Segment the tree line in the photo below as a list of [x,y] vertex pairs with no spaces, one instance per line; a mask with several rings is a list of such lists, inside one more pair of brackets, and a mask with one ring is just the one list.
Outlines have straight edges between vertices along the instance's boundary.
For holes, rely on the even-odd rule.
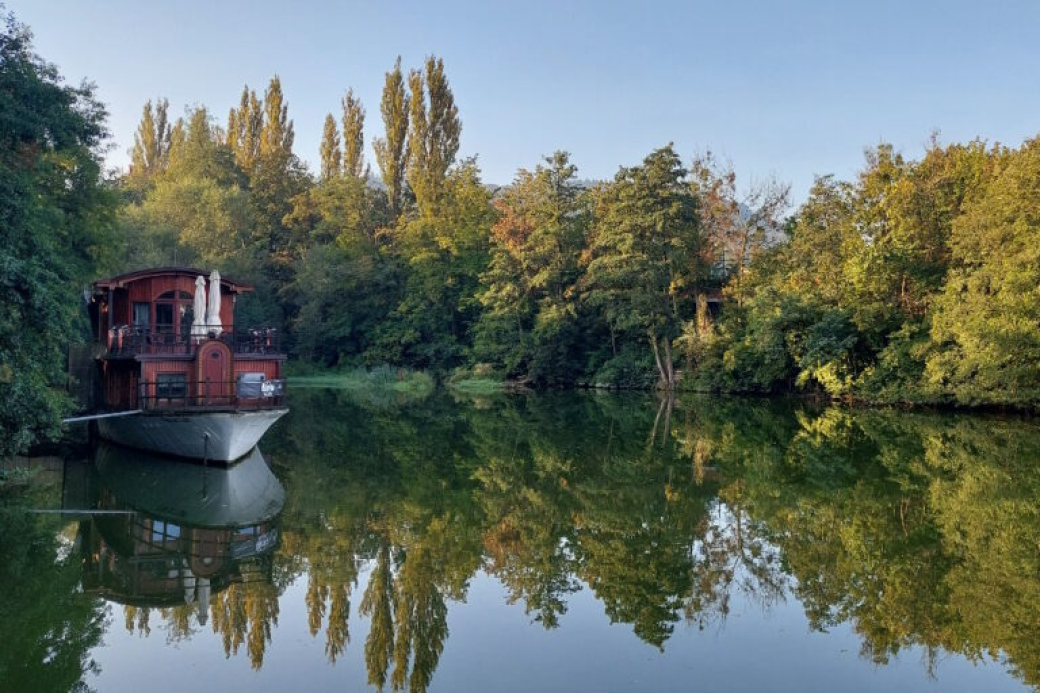
[[130,171],[119,184],[133,195],[120,211],[125,236],[138,261],[156,263],[176,258],[235,266],[266,283],[257,314],[280,321],[293,337],[295,356],[330,366],[391,364],[444,372],[463,367],[541,387],[593,385],[748,392],[816,391],[830,396],[888,402],[1035,405],[1040,395],[1040,270],[1036,264],[1040,245],[1040,145],[1033,139],[1016,148],[980,141],[945,145],[934,136],[920,160],[909,160],[884,143],[867,151],[862,171],[851,181],[819,176],[804,204],[792,211],[787,187],[771,179],[742,189],[732,168],[707,152],[686,163],[670,144],[652,151],[637,165],[622,167],[610,182],[583,183],[567,152],[557,151],[500,189],[483,184],[475,159],[457,159],[462,125],[442,60],[433,57],[406,75],[398,61],[387,74],[380,109],[384,136],[374,140],[378,178],[363,161],[365,110],[351,90],[342,100],[342,118],[326,117],[319,175],[313,178],[291,152],[292,130],[277,77],[260,99],[248,88],[222,128],[201,107],[169,127],[166,101],[146,105]]
[[164,264],[215,266],[258,287],[240,307],[239,323],[279,325],[294,357],[328,366],[394,365],[446,373],[462,368],[539,387],[603,386],[775,393],[805,390],[873,401],[1035,406],[1040,396],[1040,343],[1038,339],[1040,146],[1034,138],[1016,148],[979,141],[946,145],[933,138],[921,160],[907,160],[886,143],[868,150],[863,170],[850,182],[820,176],[805,203],[792,211],[786,186],[774,181],[739,187],[734,170],[706,152],[688,161],[667,144],[603,182],[583,183],[567,152],[556,151],[500,189],[483,182],[476,159],[458,157],[463,123],[441,58],[406,71],[398,59],[387,73],[379,108],[381,135],[372,139],[376,170],[365,159],[367,110],[351,89],[325,120],[316,174],[294,152],[294,126],[278,76],[260,93],[246,86],[225,119],[198,105],[174,119],[165,98],[145,103],[127,171],[112,177],[101,170],[106,114],[90,86],[67,87],[56,70],[33,52],[29,30],[8,16],[2,39],[5,106],[0,126],[5,232],[0,333],[1,416],[16,450],[53,426],[65,405],[60,394],[63,346],[83,333],[77,295],[90,279],[111,272]]

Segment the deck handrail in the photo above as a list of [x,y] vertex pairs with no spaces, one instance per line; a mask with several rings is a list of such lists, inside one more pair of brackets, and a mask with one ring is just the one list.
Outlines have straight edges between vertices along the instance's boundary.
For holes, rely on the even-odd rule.
[[138,382],[135,394],[136,401],[131,408],[147,411],[200,411],[210,409],[229,410],[258,410],[284,407],[285,379],[265,379],[261,381],[247,381],[240,378],[232,381],[214,381],[207,379],[196,381],[183,381],[175,383],[144,380]]
[[217,339],[228,345],[236,355],[281,355],[281,332],[275,327],[255,327],[242,330],[221,331],[218,335],[215,331],[205,336],[179,333],[153,326],[116,325],[108,331],[108,356],[130,356],[145,354],[190,356],[194,354],[199,345],[210,339]]

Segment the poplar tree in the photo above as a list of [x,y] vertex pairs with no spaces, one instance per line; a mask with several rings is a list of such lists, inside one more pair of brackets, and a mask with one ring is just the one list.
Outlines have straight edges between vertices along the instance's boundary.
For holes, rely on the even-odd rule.
[[393,70],[387,73],[381,101],[381,113],[385,129],[385,138],[374,139],[373,145],[387,195],[392,219],[396,220],[403,208],[405,172],[408,160],[408,149],[409,101],[398,56]]
[[265,157],[274,156],[287,158],[291,156],[294,137],[294,130],[293,123],[288,117],[288,107],[284,100],[279,77],[275,75],[271,80],[264,96],[263,107],[264,116],[260,139],[260,155]]
[[259,149],[257,161],[250,175],[250,187],[257,226],[256,231],[264,246],[262,261],[269,276],[282,282],[290,281],[293,274],[293,234],[285,219],[293,212],[293,199],[307,188],[306,175],[302,165],[292,151],[294,136],[294,123],[288,116],[288,106],[285,101],[279,77],[275,75],[271,80],[264,94],[262,105],[263,118],[259,136]]
[[478,317],[479,303],[476,299],[480,275],[486,270],[488,258],[488,239],[496,214],[490,202],[490,193],[482,183],[475,162],[466,162],[453,169],[447,178],[444,191],[436,214],[420,214],[399,225],[394,248],[407,270],[402,298],[391,318],[381,329],[385,356],[395,360],[404,358],[422,367],[447,368],[457,366],[469,345],[470,327]]
[[355,97],[351,88],[342,100],[343,156],[343,171],[345,175],[360,178],[364,172],[364,141],[363,132],[365,116],[365,111],[359,99]]
[[420,210],[431,211],[444,191],[446,177],[458,151],[461,126],[453,95],[444,72],[442,59],[429,56],[425,64],[425,73],[414,69],[409,76],[409,85],[411,93],[411,128],[409,136],[410,160],[408,170],[408,182],[416,196]]
[[264,121],[264,107],[254,91],[245,86],[240,99],[240,103],[238,109],[232,108],[229,112],[226,143],[234,153],[236,162],[247,174],[252,172],[260,152],[260,139]]
[[409,153],[406,177],[409,185],[420,205],[424,208],[429,196],[428,176],[429,162],[426,145],[429,128],[426,109],[425,84],[422,73],[418,70],[411,70],[408,79],[410,97],[408,147]]
[[167,115],[169,102],[165,99],[156,101],[154,109],[150,99],[143,108],[142,118],[137,131],[131,157],[131,176],[150,179],[165,169],[168,163],[168,156],[170,144],[171,127]]
[[329,180],[341,174],[341,160],[340,139],[335,120],[330,112],[325,118],[323,136],[320,148],[321,171],[320,175],[322,180]]

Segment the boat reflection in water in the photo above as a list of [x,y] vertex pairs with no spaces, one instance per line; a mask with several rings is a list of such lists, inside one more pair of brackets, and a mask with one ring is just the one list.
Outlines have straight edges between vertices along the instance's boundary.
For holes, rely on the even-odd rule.
[[279,519],[286,493],[257,448],[232,467],[205,467],[105,443],[96,451],[95,466],[100,484],[97,508],[102,511],[80,527],[85,541],[84,588],[114,602],[132,606],[157,607],[195,605],[199,624],[206,623],[210,598],[235,582],[271,581],[272,555],[279,542]]

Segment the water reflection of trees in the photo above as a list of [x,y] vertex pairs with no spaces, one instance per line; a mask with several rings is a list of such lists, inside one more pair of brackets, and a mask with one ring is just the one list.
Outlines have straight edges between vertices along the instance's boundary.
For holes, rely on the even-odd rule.
[[212,633],[218,635],[226,657],[237,656],[244,645],[252,667],[258,670],[262,668],[267,646],[271,643],[273,629],[277,627],[280,595],[275,586],[265,579],[242,581],[236,579],[211,597],[205,607],[205,616],[200,619],[198,604],[186,604],[164,607],[133,605],[122,606],[126,631],[146,637],[151,635],[156,618],[160,622],[168,643],[172,643],[194,637],[208,620]]
[[[704,627],[724,622],[735,599],[768,607],[790,597],[798,598],[814,630],[850,623],[861,639],[863,655],[881,664],[906,647],[1001,659],[1028,684],[1040,683],[1040,552],[1040,426],[1031,421],[802,407],[766,401],[690,398],[662,408],[652,399],[565,394],[493,399],[470,406],[435,399],[399,407],[358,406],[328,391],[296,396],[291,420],[267,450],[288,490],[281,545],[264,574],[235,582],[210,601],[209,620],[229,657],[244,650],[259,669],[289,584],[304,579],[308,628],[334,664],[350,643],[351,605],[355,605],[368,631],[353,636],[362,646],[371,686],[421,692],[429,686],[449,638],[448,604],[467,596],[469,580],[481,568],[496,578],[533,621],[550,630],[566,623],[569,596],[587,585],[612,622],[627,623],[644,642],[664,648],[678,622]],[[199,626],[189,607],[158,609],[168,637],[189,637]],[[126,626],[145,635],[156,625],[147,610],[126,607]],[[86,647],[100,628],[97,609],[81,615]]]
[[1040,681],[1040,619],[1032,606],[1040,595],[1040,505],[1040,472],[1034,462],[1040,458],[1040,431],[1034,422],[983,417],[957,417],[884,411],[853,412],[833,408],[816,414],[799,414],[797,429],[777,447],[783,454],[771,454],[764,446],[757,460],[747,455],[758,446],[737,433],[718,449],[719,463],[730,471],[720,495],[733,485],[743,484],[749,513],[768,527],[768,539],[781,552],[813,628],[823,629],[850,622],[861,636],[864,654],[880,664],[907,646],[922,646],[933,658],[940,650],[961,653],[973,659],[985,656],[1005,659],[1016,674],[1034,686]]
[[[629,398],[547,395],[454,406],[433,401],[411,410],[364,410],[317,392],[304,408],[336,412],[336,421],[294,416],[281,454],[296,508],[331,507],[326,519],[351,535],[349,555],[367,566],[368,577],[360,612],[370,620],[364,649],[372,686],[425,690],[448,637],[446,600],[465,598],[467,580],[479,566],[496,577],[534,621],[553,629],[565,619],[568,595],[588,584],[611,621],[627,623],[646,642],[662,648],[681,619],[702,627],[724,620],[736,595],[766,608],[794,594],[815,630],[850,622],[861,637],[864,655],[881,664],[905,647],[1005,658],[1018,675],[1033,683],[1040,672],[1039,621],[1030,608],[1040,594],[1040,559],[1036,556],[1040,478],[1027,461],[1038,459],[1040,430],[1029,422],[891,412],[808,409],[765,401],[691,399],[660,407],[652,401]],[[290,521],[289,525],[313,528],[300,540],[310,566],[342,533]],[[314,496],[339,500],[314,504]]]
[[[501,580],[513,600],[546,628],[556,627],[565,613],[567,599],[584,581],[599,596],[611,621],[631,623],[641,638],[661,647],[683,614],[683,599],[690,587],[690,540],[704,516],[711,493],[693,484],[690,467],[666,447],[645,445],[657,410],[574,397],[494,402],[477,408],[428,402],[415,410],[360,410],[328,402],[331,393],[315,393],[314,410],[337,410],[339,422],[319,431],[311,428],[329,424],[311,417],[293,419],[283,449],[271,453],[290,477],[286,526],[304,530],[284,544],[298,547],[311,567],[344,533],[327,528],[353,527],[353,556],[361,561],[368,576],[360,610],[370,621],[364,649],[371,685],[425,691],[448,638],[447,601],[465,599],[469,578],[481,567]],[[322,618],[321,600],[308,600],[312,624]],[[315,507],[326,508],[320,524],[307,518]],[[378,466],[372,463],[371,450],[379,450]]]
[[54,507],[60,504],[60,489],[44,484],[26,496],[5,497],[0,488],[0,582],[5,588],[0,604],[0,689],[15,691],[89,691],[86,680],[99,670],[90,652],[99,645],[110,621],[109,614],[102,599],[83,596],[80,589],[81,568],[69,534],[53,516],[32,515],[27,512],[30,507]]

